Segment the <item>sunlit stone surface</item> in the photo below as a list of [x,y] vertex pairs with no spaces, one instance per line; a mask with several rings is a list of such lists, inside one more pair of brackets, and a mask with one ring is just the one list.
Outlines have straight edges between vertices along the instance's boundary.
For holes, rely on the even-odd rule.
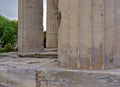
[[53,52],[49,49],[50,52],[47,52],[48,50],[43,50],[43,36],[42,17],[43,11],[42,7],[43,5],[42,0],[19,0],[19,19],[18,42],[18,48],[19,52],[16,53],[0,54],[0,87],[120,87],[120,0],[58,0],[49,0],[47,5],[48,15],[47,14],[48,19],[47,26],[48,30],[47,41],[47,47],[50,48],[56,48],[58,44],[58,60],[57,57],[57,49]]
[[18,34],[18,51],[25,52],[29,52],[42,51],[44,46],[43,37],[43,22],[42,24],[43,18],[43,1],[41,0],[19,0],[19,16],[18,21],[19,25]]

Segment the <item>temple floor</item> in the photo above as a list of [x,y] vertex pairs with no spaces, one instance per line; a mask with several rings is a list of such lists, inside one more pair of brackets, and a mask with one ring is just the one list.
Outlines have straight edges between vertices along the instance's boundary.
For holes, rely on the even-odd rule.
[[[16,53],[2,53],[4,54],[0,54],[0,87],[120,87],[120,72],[119,68],[118,70],[74,70],[66,69],[59,67],[58,62],[58,61],[55,57],[45,58],[46,57],[42,58],[29,57],[29,56],[37,53],[28,53],[24,53],[21,58],[20,56],[22,53],[17,53],[17,56]],[[27,56],[25,55],[27,54]]]

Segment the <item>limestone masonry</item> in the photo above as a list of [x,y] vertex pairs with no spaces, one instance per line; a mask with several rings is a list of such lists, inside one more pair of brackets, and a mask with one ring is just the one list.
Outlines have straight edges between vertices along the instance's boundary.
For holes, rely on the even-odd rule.
[[[120,87],[120,69],[110,70],[77,70],[61,68],[58,63],[58,59],[50,58],[38,58],[24,57],[20,57],[18,56],[23,54],[21,53],[8,53],[6,54],[0,54],[0,87]],[[35,52],[33,53],[29,53],[26,54],[36,54]]]
[[4,53],[0,54],[0,87],[120,87],[120,0],[47,0],[47,25],[46,48],[44,48],[43,22],[43,0],[19,0],[19,15],[18,22],[19,20],[18,39],[18,52],[8,53]]

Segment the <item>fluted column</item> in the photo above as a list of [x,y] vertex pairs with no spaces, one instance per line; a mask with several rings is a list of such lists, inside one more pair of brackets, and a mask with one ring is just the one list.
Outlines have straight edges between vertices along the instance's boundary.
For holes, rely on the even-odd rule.
[[[115,63],[115,67],[120,68],[120,16],[119,18],[120,14],[120,0],[114,0],[115,2],[114,3],[115,7],[114,5],[115,9],[114,11],[115,19],[115,26],[112,26],[115,28],[114,31],[115,29],[114,34],[115,34],[114,37],[115,35],[114,39],[112,38],[115,42],[114,43],[114,48],[115,46],[114,53],[114,59],[111,59],[113,60],[111,61]],[[115,61],[114,62],[114,60],[115,60]]]
[[105,8],[104,5],[105,7],[104,2],[106,0],[99,0],[95,1],[97,0],[92,0],[92,22],[91,20],[92,26],[92,43],[91,56],[92,54],[91,63],[91,67],[94,69],[101,69],[103,68],[104,58],[104,23],[105,25],[104,18],[105,14],[104,16],[105,9],[104,11]]
[[120,1],[118,0],[71,0],[60,0],[59,3],[59,10],[61,13],[61,21],[59,29],[58,42],[59,40],[58,49],[58,55],[59,61],[61,66],[72,69],[109,69],[120,68],[120,16]]
[[18,51],[39,51],[43,50],[43,42],[44,44],[43,39],[43,0],[19,0],[19,16],[18,20],[19,22],[18,37]]
[[46,47],[49,48],[57,48],[58,46],[58,30],[59,24],[60,18],[59,20],[60,15],[58,11],[58,0],[47,0],[47,32],[46,43]]
[[59,38],[58,55],[60,62],[61,66],[68,67],[66,68],[79,69],[89,69],[90,67],[90,60],[91,56],[90,52],[91,46],[91,0],[74,0],[76,1],[70,0],[64,0],[66,1],[61,0],[59,3],[61,14],[61,23],[59,31]]

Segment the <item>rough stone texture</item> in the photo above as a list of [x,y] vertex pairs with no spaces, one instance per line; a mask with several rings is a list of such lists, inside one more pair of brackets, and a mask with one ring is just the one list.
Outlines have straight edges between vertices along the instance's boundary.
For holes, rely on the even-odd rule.
[[0,57],[0,87],[120,87],[120,70],[90,70],[75,70],[65,69],[58,66],[58,63],[56,59],[51,59],[45,58],[41,59],[35,58],[22,58]]
[[58,49],[44,49],[44,51],[42,52],[12,52],[4,53],[0,53],[0,57],[6,57],[19,58],[19,57],[23,58],[27,57],[32,58],[49,58],[50,59],[57,58],[58,55],[57,50]]
[[[113,0],[105,0],[105,30],[106,28],[105,33],[105,41],[104,39],[105,43],[104,41],[105,45],[104,43],[105,47],[105,56],[104,60],[105,58],[105,63],[104,64],[105,68],[110,68],[108,69],[113,68],[114,68],[114,60],[113,62],[114,58],[114,54],[115,55],[114,51],[115,43],[114,44],[115,37],[114,39],[115,31],[114,32],[115,25],[114,21],[115,15],[114,11],[115,7],[114,2]],[[107,3],[110,2],[112,3]]]
[[115,40],[114,39],[115,43],[114,41],[115,45],[113,46],[115,46],[114,51],[115,49],[115,56],[114,54],[115,59],[114,57],[115,63],[115,67],[120,68],[120,38],[119,40],[120,34],[120,17],[119,19],[120,13],[120,1],[119,0],[115,0],[114,4],[115,2],[115,8],[114,13],[115,11],[114,15],[115,13],[115,28],[114,26],[115,32],[114,30],[115,34],[114,36]]
[[47,68],[46,71],[44,66],[44,69],[38,72],[39,87],[119,87],[120,85],[120,71],[118,70],[104,71],[100,70],[102,71],[94,71],[82,70],[84,71],[80,70],[73,70],[59,69],[55,69],[55,68],[50,70],[50,69],[48,70]]
[[103,61],[104,56],[103,51],[104,53],[104,0],[97,0],[99,1],[93,0],[92,13],[92,20],[93,18],[92,25],[92,62],[91,60],[92,64],[92,68],[95,69],[102,69],[103,68],[103,64],[104,60]]
[[119,37],[120,29],[120,17],[119,19],[120,13],[120,1],[118,0],[73,0],[60,0],[59,3],[59,10],[61,13],[61,21],[58,34],[58,55],[59,61],[61,66],[72,69],[109,69],[120,68],[120,42]]
[[[44,52],[28,52],[22,53],[22,52],[7,54],[0,54],[0,87],[120,87],[120,41],[120,0],[59,0],[59,4],[57,0],[48,0],[48,21],[47,25],[48,25],[47,47],[52,48],[57,46],[57,31],[58,33],[58,42],[59,40],[58,49],[58,59],[53,58],[53,56],[51,60],[51,55],[56,54],[55,51],[49,53],[48,49],[44,50]],[[42,20],[42,0],[19,0],[19,31],[18,35],[19,37],[19,41],[18,47],[19,51],[39,51],[43,50],[43,43]],[[46,58],[41,58],[42,57],[46,57],[47,54],[49,56]],[[94,69],[102,69],[100,70],[92,70]],[[59,32],[57,30],[59,26]],[[107,70],[101,70],[105,68]],[[60,12],[58,12],[58,7],[59,9]],[[40,58],[35,58],[39,56]],[[80,70],[85,69],[87,70]],[[115,70],[108,70],[113,69]],[[118,70],[115,69],[118,68]],[[60,27],[59,25],[60,22]],[[60,62],[60,67],[59,65]]]
[[[70,5],[69,7],[70,1],[71,0],[59,0],[59,10],[61,13],[61,21],[58,33],[58,56],[61,66],[63,66],[68,67],[69,65],[68,66],[69,60],[68,56],[69,58],[68,54],[69,52],[68,48],[69,50],[69,43],[68,45],[69,41],[68,43],[69,39],[68,36],[69,38],[68,34],[69,36],[68,32],[70,32],[69,24],[70,26],[69,22],[70,24],[70,19],[69,21],[70,17],[69,19],[70,12],[69,14],[70,7],[69,9]],[[75,57],[73,62],[77,62],[76,61]],[[74,23],[74,22],[75,21],[71,22]],[[77,33],[76,34],[77,36]]]
[[47,0],[47,30],[46,43],[46,47],[49,48],[57,48],[58,46],[58,30],[60,19],[60,15],[58,11],[58,0]]
[[26,58],[14,58],[8,57],[10,58],[0,57],[0,87],[37,87],[37,82],[36,84],[37,79],[36,75],[37,73],[37,69],[38,69],[48,64],[51,64],[55,62],[55,59],[42,59],[32,58],[34,59],[30,58],[32,59]]
[[43,0],[19,0],[19,22],[18,37],[18,50],[21,51],[31,52],[32,50],[32,52],[39,51],[43,50],[44,45],[43,42],[44,44],[43,39],[43,22],[42,24],[43,18]]
[[40,58],[57,58],[57,52],[41,52],[39,53],[18,53],[17,52],[18,56],[23,57],[30,57],[33,58],[31,57]]
[[70,0],[60,0],[59,3],[59,9],[61,13],[61,21],[59,29],[58,38],[59,38],[58,43],[59,41],[58,48],[58,57],[60,61],[61,66],[68,67],[66,68],[79,69],[89,69],[91,68],[90,64],[91,52],[91,19],[91,0],[74,0],[76,1]]

